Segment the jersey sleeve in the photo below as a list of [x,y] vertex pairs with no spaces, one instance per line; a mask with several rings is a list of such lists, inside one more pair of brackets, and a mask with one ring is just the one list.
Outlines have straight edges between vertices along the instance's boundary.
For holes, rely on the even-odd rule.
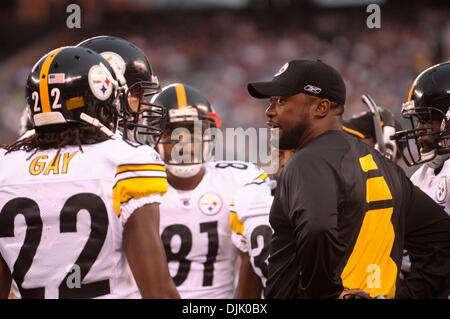
[[252,163],[239,161],[220,161],[214,163],[214,168],[219,176],[221,176],[226,179],[235,186],[235,190],[251,182],[259,177],[264,174],[266,178],[267,175],[262,168]]
[[[269,273],[266,290],[266,298],[286,298],[295,294],[300,298],[337,298],[342,288],[341,280],[336,274],[337,265],[338,235],[337,229],[338,183],[337,176],[327,161],[321,158],[294,157],[288,165],[283,170],[271,210],[270,222],[274,228],[274,232],[270,250],[269,267]],[[296,165],[297,161],[302,161],[303,166]],[[285,232],[292,236],[284,236]]]
[[125,224],[134,211],[147,204],[156,203],[161,203],[162,197],[166,192],[168,187],[167,182],[166,170],[163,162],[155,150],[147,146],[142,146],[132,149],[117,167],[113,189],[113,204],[116,215],[120,217],[122,224]]
[[248,252],[248,245],[245,233],[246,225],[251,218],[263,215],[268,215],[272,201],[270,181],[266,173],[261,173],[259,176],[244,186],[237,190],[234,201],[230,205],[230,227],[232,234],[232,240],[237,248],[244,252]]
[[248,163],[248,169],[244,171],[246,172],[241,177],[244,183],[244,185],[257,181],[262,181],[266,180],[267,177],[268,179],[268,175],[263,169],[256,165],[251,163]]
[[265,172],[251,182],[245,185],[237,192],[234,200],[236,213],[239,219],[245,223],[246,220],[252,217],[269,214],[270,208],[273,201],[273,197],[271,194],[272,188],[276,185],[276,181],[270,180]]
[[448,281],[450,277],[450,218],[444,210],[427,195],[418,188],[410,183],[407,183],[404,187],[411,195],[409,201],[410,205],[408,210],[405,227],[406,231],[405,242],[405,247],[408,251],[411,263],[411,270],[404,285],[397,291],[396,298],[447,298],[449,294],[449,286]]
[[231,238],[233,245],[239,249],[241,251],[245,253],[248,252],[248,246],[247,241],[244,235],[244,224],[239,218],[235,210],[235,205],[234,200],[230,205],[230,220]]
[[[336,293],[342,288],[342,282],[334,275],[337,264],[336,254],[338,249],[337,216],[338,198],[339,194],[338,181],[335,174],[326,161],[309,162],[311,170],[294,169],[290,171],[296,178],[289,179],[289,184],[286,190],[291,200],[290,206],[289,217],[294,228],[295,236],[295,244],[298,249],[302,267],[298,289],[300,296],[308,298],[316,298],[321,297],[332,298],[337,297]],[[321,181],[320,183],[313,181]]]
[[426,169],[425,165],[423,165],[413,173],[410,178],[411,182],[415,185],[417,185],[419,181],[419,176],[420,178],[421,172],[425,169]]

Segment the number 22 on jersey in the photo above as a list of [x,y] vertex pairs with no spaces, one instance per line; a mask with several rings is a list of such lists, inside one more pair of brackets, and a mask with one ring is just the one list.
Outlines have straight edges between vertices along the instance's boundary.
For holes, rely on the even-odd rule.
[[[12,199],[5,204],[0,213],[0,238],[14,237],[14,221],[17,215],[22,214],[27,226],[24,241],[13,267],[12,276],[19,289],[22,298],[45,298],[45,287],[23,288],[22,286],[26,276],[31,267],[43,235],[43,224],[40,209],[37,203],[29,198],[22,197]],[[59,233],[70,233],[77,232],[77,215],[80,210],[85,210],[89,212],[91,220],[91,231],[88,239],[78,258],[74,261],[74,265],[78,265],[81,271],[81,282],[90,270],[101,250],[107,234],[109,221],[105,204],[99,196],[89,193],[80,193],[70,197],[62,207],[59,217]],[[83,284],[78,288],[70,288],[67,284],[70,273],[68,273],[59,285],[59,298],[93,298],[111,293],[109,279],[101,280]]]

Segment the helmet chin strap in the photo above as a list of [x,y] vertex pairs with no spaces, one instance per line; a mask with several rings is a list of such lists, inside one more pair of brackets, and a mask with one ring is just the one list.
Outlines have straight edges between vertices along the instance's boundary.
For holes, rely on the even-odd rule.
[[[203,166],[204,166],[204,163],[193,164],[189,165],[169,164],[165,161],[165,166],[168,171],[173,175],[180,178],[189,178],[194,176],[198,174]],[[158,152],[163,160],[165,160],[164,155],[164,150],[163,145],[159,144],[158,143],[157,148]]]
[[115,136],[114,132],[113,132],[99,121],[99,120],[90,116],[83,112],[80,115],[80,119],[96,127],[97,127],[105,134],[109,137],[112,138],[116,137]]
[[189,178],[194,176],[198,174],[203,166],[204,164],[181,165],[180,165],[166,164],[165,165],[168,171],[175,176],[181,178]]

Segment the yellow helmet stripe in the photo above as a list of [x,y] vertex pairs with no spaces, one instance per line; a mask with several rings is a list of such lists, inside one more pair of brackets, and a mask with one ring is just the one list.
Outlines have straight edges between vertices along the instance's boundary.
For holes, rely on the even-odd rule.
[[428,68],[423,71],[417,76],[412,85],[410,89],[410,90],[407,102],[411,101],[412,94],[414,90],[415,86],[415,85],[417,82],[417,81],[422,75],[423,74],[429,70],[439,65],[445,64],[450,62],[450,61],[446,61],[446,62],[439,63]]
[[53,61],[56,56],[63,48],[59,48],[49,53],[49,54],[45,60],[41,68],[39,79],[39,90],[42,109],[42,112],[51,112],[51,108],[50,104],[48,84],[48,73],[51,65]]
[[410,90],[408,97],[408,101],[407,99],[408,102],[411,101],[412,94],[414,89],[415,83],[416,82],[414,82],[411,87]]
[[175,86],[177,98],[178,108],[179,109],[185,108],[187,105],[187,103],[186,92],[183,84],[176,84]]

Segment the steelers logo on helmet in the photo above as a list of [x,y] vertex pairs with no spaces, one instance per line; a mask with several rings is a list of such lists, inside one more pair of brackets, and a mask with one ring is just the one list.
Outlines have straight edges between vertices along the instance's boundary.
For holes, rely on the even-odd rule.
[[199,205],[200,211],[206,215],[211,216],[215,215],[216,214],[221,210],[222,206],[222,199],[215,193],[209,192],[202,195],[199,200]]
[[101,53],[100,53],[109,63],[114,69],[117,74],[119,74],[124,75],[126,70],[126,63],[122,57],[118,54],[114,52],[110,51],[106,51]]
[[113,91],[113,85],[111,80],[111,76],[108,71],[101,63],[97,65],[93,65],[90,69],[88,75],[88,79],[90,88],[95,97],[96,97],[100,100],[104,101],[110,97]]
[[285,63],[274,76],[275,78],[275,76],[279,76],[281,74],[286,71],[289,65],[289,63]]
[[[143,51],[131,42],[121,38],[110,36],[97,36],[83,41],[76,46],[80,47],[84,47],[94,51],[100,54],[114,71],[113,74],[117,79],[118,88],[117,93],[119,104],[118,112],[120,116],[118,126],[122,132],[124,140],[130,140],[139,144],[151,143],[153,145],[157,145],[166,122],[167,112],[161,105],[152,104],[150,101],[151,96],[160,92],[160,87],[156,77],[153,73],[152,69],[147,57]],[[94,90],[99,94],[104,94],[99,90],[104,90],[101,85]]]

